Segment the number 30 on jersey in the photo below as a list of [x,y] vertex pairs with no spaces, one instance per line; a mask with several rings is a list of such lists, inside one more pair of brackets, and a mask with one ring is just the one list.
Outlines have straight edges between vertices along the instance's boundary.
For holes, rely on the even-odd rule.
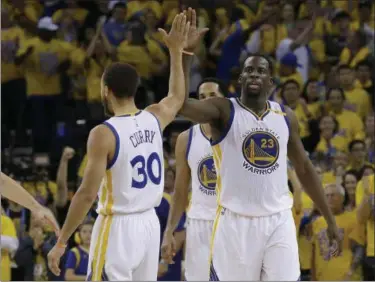
[[[156,152],[152,152],[148,158],[146,158],[142,155],[138,155],[132,159],[130,163],[131,163],[134,172],[132,182],[132,188],[141,189],[145,188],[149,180],[155,185],[159,185],[161,181],[162,176],[161,165],[161,161],[159,156]],[[155,166],[154,163],[156,163],[156,171],[154,171]],[[134,170],[136,168],[136,173]]]

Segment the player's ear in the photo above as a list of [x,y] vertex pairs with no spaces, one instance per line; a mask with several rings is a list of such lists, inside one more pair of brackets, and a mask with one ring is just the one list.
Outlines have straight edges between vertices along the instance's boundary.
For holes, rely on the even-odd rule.
[[271,77],[270,80],[270,84],[273,85],[275,84],[275,81],[273,77]]
[[238,83],[241,84],[243,80],[242,74],[240,74],[238,79]]
[[109,93],[109,89],[108,86],[104,86],[104,96],[107,97]]

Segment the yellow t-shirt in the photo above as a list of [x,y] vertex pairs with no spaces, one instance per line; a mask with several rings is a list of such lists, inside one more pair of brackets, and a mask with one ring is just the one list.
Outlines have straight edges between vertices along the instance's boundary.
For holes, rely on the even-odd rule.
[[336,176],[335,176],[333,171],[326,171],[328,172],[324,172],[322,177],[322,181],[324,185],[328,184],[332,184],[336,183]]
[[364,119],[370,112],[371,108],[371,104],[370,97],[366,91],[362,89],[354,88],[353,89],[349,91],[345,91],[345,96],[348,103],[348,109],[357,113],[361,119]]
[[17,56],[24,55],[29,47],[33,47],[33,51],[25,60],[22,66],[25,71],[25,76],[27,84],[27,95],[56,95],[60,94],[62,90],[61,88],[60,75],[57,71],[59,64],[69,58],[74,64],[75,58],[71,56],[76,47],[66,42],[54,39],[49,42],[43,42],[39,37],[34,37],[23,42],[25,43],[21,45],[17,53]]
[[273,54],[279,44],[283,39],[287,38],[288,32],[286,25],[282,24],[280,24],[275,27],[272,27],[266,30],[264,30],[260,31],[261,46],[260,50],[265,54]]
[[77,175],[79,176],[77,177],[83,178],[85,168],[87,164],[87,160],[88,160],[87,154],[85,154],[83,158],[79,167]]
[[[356,219],[356,212],[344,212],[342,214],[335,216],[336,222],[339,232],[343,239],[342,244],[342,253],[336,257],[330,257],[328,236],[327,235],[327,224],[324,218],[320,217],[312,223],[313,240],[314,250],[316,279],[319,281],[332,281],[343,280],[345,274],[349,271],[352,259],[352,252],[350,246],[350,239],[356,236],[359,228],[361,228]],[[360,280],[360,272],[353,274],[353,280],[356,281]]]
[[295,80],[299,85],[300,89],[302,89],[304,85],[303,79],[302,76],[299,72],[297,72],[289,76],[281,76],[279,77],[281,85],[282,84],[289,80]]
[[[375,256],[375,246],[374,239],[375,241],[374,234],[375,230],[374,225],[374,221],[373,219],[369,219],[366,226],[367,247],[366,250],[367,256]],[[363,180],[362,180],[357,184],[356,193],[356,205],[359,206],[364,196],[366,196],[366,193],[363,186]],[[374,190],[375,190],[374,185],[375,185],[374,180],[374,175],[372,175],[368,177],[369,185],[369,192],[373,198],[375,193]]]
[[348,144],[348,140],[342,136],[336,135],[330,140],[330,147],[325,139],[321,138],[315,150],[317,152],[319,152],[325,154],[334,154],[338,151],[345,152],[347,151]]
[[4,83],[13,80],[22,78],[23,76],[22,68],[14,64],[14,61],[17,50],[17,44],[21,44],[25,37],[23,29],[17,26],[1,30],[1,83]]
[[299,104],[297,104],[297,106],[294,110],[294,112],[296,115],[299,125],[299,132],[301,139],[310,135],[309,125],[309,121],[308,118],[305,113],[302,106]]
[[[311,267],[312,243],[311,245],[310,239],[303,234],[299,234],[298,241],[299,250],[300,264],[301,269],[306,270],[310,269]],[[303,212],[301,216],[301,217],[306,216],[312,211],[314,205],[313,202],[306,192],[302,192],[302,204]]]
[[[2,249],[1,252],[1,276],[0,274],[1,281],[10,281],[11,279],[11,261],[9,252],[6,250]],[[10,237],[17,238],[16,231],[13,221],[8,217],[4,215],[1,215],[1,235]]]
[[339,131],[338,135],[342,136],[348,139],[349,140],[357,139],[361,139],[363,140],[365,136],[363,123],[359,116],[354,112],[347,110],[344,109],[341,113],[336,114],[333,112],[329,113],[335,117],[339,124]]

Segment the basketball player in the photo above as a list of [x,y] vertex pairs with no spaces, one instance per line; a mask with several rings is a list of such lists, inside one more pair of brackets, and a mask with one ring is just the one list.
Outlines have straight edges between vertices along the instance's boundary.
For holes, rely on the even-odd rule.
[[[209,123],[211,130],[211,142],[217,174],[218,209],[213,229],[212,239],[210,280],[237,280],[294,281],[299,279],[300,273],[296,232],[291,209],[294,202],[289,194],[287,180],[287,158],[290,159],[303,186],[325,218],[328,224],[328,232],[333,253],[337,255],[339,237],[335,220],[327,204],[321,183],[312,164],[306,155],[298,133],[298,122],[292,110],[277,103],[266,100],[273,83],[271,62],[261,55],[251,55],[245,62],[239,80],[241,87],[240,98],[225,99],[220,97],[203,100],[187,99],[180,113],[190,119],[201,124]],[[166,261],[170,261],[173,254],[173,234],[170,230],[164,237],[163,256]]]
[[[192,196],[189,208],[187,214],[188,219],[187,224],[185,268],[185,277],[187,281],[207,281],[209,277],[209,244],[212,232],[213,223],[217,206],[215,189],[216,183],[216,174],[210,142],[210,126],[206,124],[201,125],[197,124],[179,135],[176,145],[176,169],[175,192],[173,198],[173,202],[172,209],[169,216],[169,221],[166,229],[171,230],[175,230],[184,211],[188,204],[189,183],[191,183],[192,191]],[[224,97],[225,90],[222,83],[218,80],[214,78],[206,78],[199,84],[197,92],[200,100],[209,99],[213,97]]]
[[159,205],[163,194],[164,180],[162,131],[174,119],[184,100],[184,78],[182,66],[182,55],[190,25],[182,13],[175,17],[169,34],[162,30],[163,39],[169,50],[171,61],[169,91],[168,96],[158,104],[151,105],[142,111],[136,108],[134,98],[139,82],[139,77],[134,68],[127,64],[117,63],[107,68],[102,76],[101,93],[105,110],[114,117],[93,129],[90,133],[87,146],[87,164],[81,186],[72,199],[65,223],[55,246],[48,255],[49,267],[57,276],[60,272],[59,261],[64,252],[68,239],[84,219],[99,191],[98,216],[93,230],[88,269],[88,280],[98,281],[102,280],[119,281],[156,281],[157,277],[160,242],[160,224],[153,208]]
[[58,235],[59,230],[59,226],[55,218],[50,210],[44,207],[38,203],[32,195],[28,193],[25,189],[12,179],[3,173],[1,173],[1,182],[0,189],[1,195],[14,202],[30,210],[37,219],[47,224],[52,227],[56,234]]

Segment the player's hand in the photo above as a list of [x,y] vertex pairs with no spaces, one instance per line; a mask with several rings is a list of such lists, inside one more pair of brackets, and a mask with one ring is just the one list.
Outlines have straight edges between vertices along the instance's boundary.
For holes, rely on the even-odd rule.
[[157,276],[159,278],[165,275],[168,271],[168,264],[164,263],[165,262],[160,262],[158,267],[158,271]]
[[335,223],[330,223],[329,225],[328,223],[327,233],[330,245],[330,256],[333,257],[339,256],[341,253],[341,247],[342,239],[339,233],[338,229]]
[[193,9],[189,7],[187,11],[184,11],[184,13],[187,17],[187,21],[190,22],[190,28],[187,37],[186,45],[185,46],[185,50],[189,51],[190,52],[194,52],[204,35],[208,32],[209,28],[206,28],[198,29],[197,24],[197,18],[196,11]]
[[48,254],[47,259],[48,257],[48,266],[51,271],[54,275],[59,276],[61,272],[61,270],[59,266],[60,264],[60,260],[64,253],[66,248],[60,245],[56,244],[55,245]]
[[167,46],[169,50],[173,50],[182,51],[185,46],[186,46],[187,38],[188,33],[190,28],[190,22],[187,22],[186,14],[185,16],[184,13],[179,13],[181,14],[176,15],[172,24],[171,30],[168,34],[165,30],[160,28],[158,29],[161,34],[162,34],[163,40],[166,46]]
[[69,147],[65,147],[63,153],[62,157],[64,160],[68,160],[72,159],[75,154],[75,150],[73,148]]
[[164,261],[169,264],[173,264],[173,257],[175,256],[176,252],[176,243],[173,234],[166,234],[164,237],[161,248],[161,256]]
[[33,215],[37,221],[42,223],[43,225],[47,225],[53,228],[54,231],[57,237],[59,234],[60,228],[55,217],[51,211],[51,210],[42,206],[41,206],[35,211],[33,211]]

